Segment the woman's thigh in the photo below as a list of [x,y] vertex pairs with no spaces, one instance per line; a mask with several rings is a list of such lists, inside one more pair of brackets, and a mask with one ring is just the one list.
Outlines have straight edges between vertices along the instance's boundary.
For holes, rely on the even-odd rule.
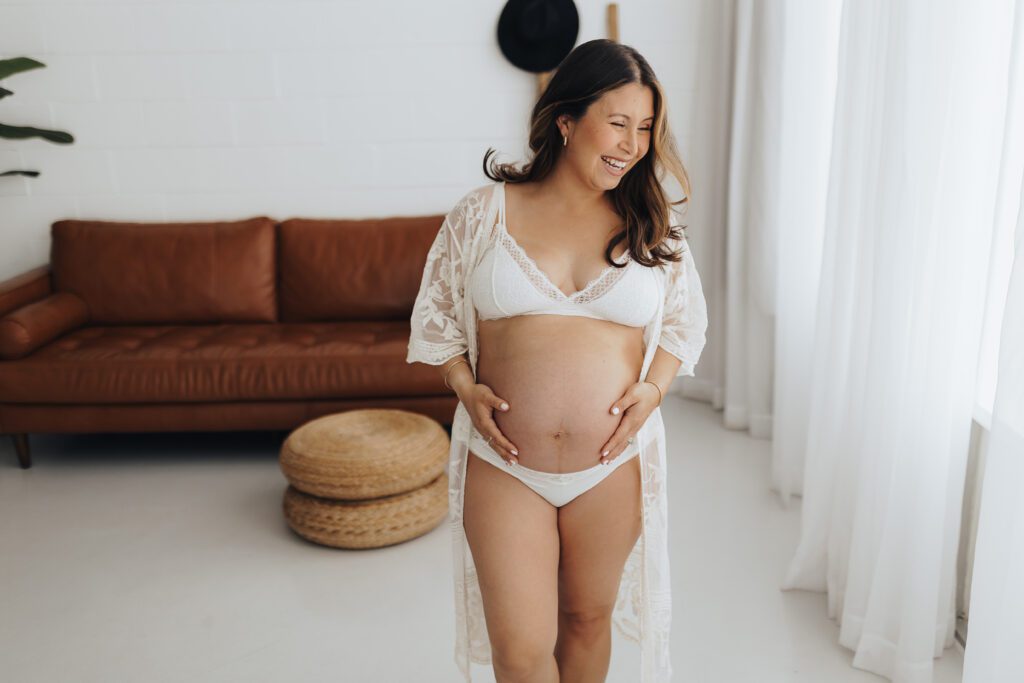
[[602,622],[612,613],[626,560],[640,535],[642,527],[642,504],[639,455],[622,464],[602,481],[557,510],[561,549],[559,571],[559,608],[563,615],[581,621]]
[[463,524],[478,576],[488,634],[496,658],[508,655],[527,657],[552,653],[557,636],[559,538],[557,523],[557,508],[516,478],[470,452],[467,457],[463,509]]

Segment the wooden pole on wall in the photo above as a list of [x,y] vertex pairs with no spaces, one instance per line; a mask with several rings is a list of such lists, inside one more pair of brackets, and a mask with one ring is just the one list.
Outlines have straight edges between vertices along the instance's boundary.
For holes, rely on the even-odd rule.
[[606,17],[608,38],[616,42],[619,42],[618,3],[608,3],[606,10]]
[[[608,38],[619,43],[619,20],[618,4],[613,2],[606,5],[606,29]],[[553,73],[553,71],[539,73],[537,79],[537,98],[541,95],[547,86]]]
[[549,81],[553,72],[549,71],[547,72],[542,72],[537,75],[537,98],[541,97],[540,96],[546,88]]

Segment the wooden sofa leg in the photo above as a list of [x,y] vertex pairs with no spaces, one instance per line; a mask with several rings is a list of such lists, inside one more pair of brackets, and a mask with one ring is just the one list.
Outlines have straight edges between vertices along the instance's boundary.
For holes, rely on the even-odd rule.
[[28,438],[28,434],[15,434],[11,435],[14,443],[20,466],[23,470],[31,467],[31,456]]

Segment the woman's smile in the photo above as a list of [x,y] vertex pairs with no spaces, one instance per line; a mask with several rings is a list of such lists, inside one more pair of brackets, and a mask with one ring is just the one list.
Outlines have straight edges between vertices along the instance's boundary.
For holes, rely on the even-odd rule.
[[[609,173],[615,176],[622,176],[625,172],[628,165],[614,157],[601,156],[602,164]],[[611,159],[615,161],[615,164],[608,160]]]

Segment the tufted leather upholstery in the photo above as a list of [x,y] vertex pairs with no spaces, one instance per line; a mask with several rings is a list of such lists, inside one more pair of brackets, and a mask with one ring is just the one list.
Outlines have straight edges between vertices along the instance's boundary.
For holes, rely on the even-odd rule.
[[52,403],[257,400],[380,397],[403,395],[427,396],[439,393],[437,372],[424,376],[403,371],[395,359],[403,358],[408,339],[408,324],[395,321],[353,321],[348,323],[238,324],[180,326],[101,326],[78,329],[19,362],[0,364],[0,393],[6,401]]
[[0,284],[0,432],[255,429],[288,429],[318,415],[349,408],[394,406],[423,413],[449,424],[458,400],[434,368],[405,362],[410,316],[427,254],[443,216],[354,220],[292,219],[279,224],[264,216],[233,222],[143,223],[61,220],[52,225],[51,262]]

